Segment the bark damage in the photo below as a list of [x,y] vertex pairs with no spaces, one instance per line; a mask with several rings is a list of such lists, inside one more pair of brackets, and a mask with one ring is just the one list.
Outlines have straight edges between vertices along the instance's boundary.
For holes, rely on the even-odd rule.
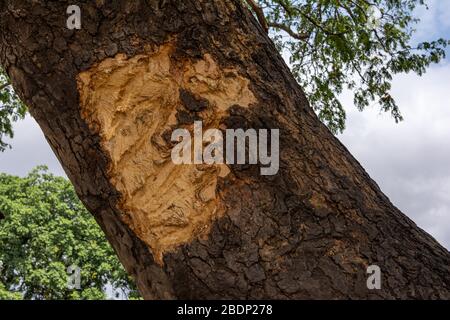
[[180,61],[171,58],[174,48],[171,42],[129,59],[123,53],[105,60],[78,75],[78,88],[80,95],[80,110],[83,118],[92,130],[100,135],[102,148],[111,159],[108,174],[110,182],[122,196],[119,205],[125,216],[126,223],[151,249],[155,257],[161,265],[164,253],[201,236],[205,237],[213,221],[223,214],[223,207],[216,192],[217,180],[219,176],[225,177],[230,171],[225,165],[175,165],[170,157],[173,145],[170,140],[171,132],[178,128],[188,128],[192,132],[193,125],[180,120],[181,113],[195,110],[197,119],[202,119],[204,128],[218,128],[228,114],[228,109],[235,104],[247,108],[256,100],[248,87],[249,81],[230,68],[221,69],[209,54],[194,62],[188,60]]

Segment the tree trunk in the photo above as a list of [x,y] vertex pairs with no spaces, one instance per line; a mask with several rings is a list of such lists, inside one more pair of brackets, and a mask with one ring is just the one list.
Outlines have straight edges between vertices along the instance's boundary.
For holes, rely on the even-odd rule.
[[[390,203],[360,165],[318,119],[275,47],[250,13],[238,0],[191,0],[81,1],[81,30],[68,30],[66,9],[72,1],[0,1],[0,63],[7,70],[15,88],[40,126],[84,204],[96,218],[129,274],[133,276],[142,295],[148,299],[183,299],[236,298],[240,299],[367,298],[450,298],[450,253]],[[193,120],[202,120],[205,128],[280,128],[280,169],[277,175],[263,176],[256,165],[174,165],[170,159],[170,132],[176,128],[192,128]],[[381,270],[381,289],[370,290],[366,285],[368,265],[378,265]]]

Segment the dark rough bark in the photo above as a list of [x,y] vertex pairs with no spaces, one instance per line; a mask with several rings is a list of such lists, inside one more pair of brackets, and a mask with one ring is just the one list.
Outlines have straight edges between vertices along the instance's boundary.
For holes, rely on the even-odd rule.
[[[139,289],[145,298],[278,298],[282,299],[315,298],[450,298],[450,253],[395,208],[346,149],[318,120],[276,49],[253,17],[237,0],[135,1],[79,1],[82,11],[82,29],[75,31],[66,30],[66,8],[72,2],[60,1],[0,1],[0,62],[11,77],[14,87],[27,104],[75,187],[80,198],[98,221],[128,272],[135,277]],[[119,205],[121,195],[111,183],[108,174],[109,158],[101,147],[99,134],[90,129],[81,116],[76,78],[80,72],[117,53],[125,53],[129,58],[143,52],[146,44],[160,45],[174,38],[175,49],[172,59],[195,61],[208,52],[223,68],[232,67],[250,81],[250,88],[258,101],[250,108],[233,107],[224,123],[230,128],[280,128],[280,172],[273,177],[259,175],[259,169],[252,166],[229,166],[233,174],[219,180],[217,191],[225,208],[224,214],[214,222],[206,238],[195,239],[164,255],[162,267],[157,263],[149,248],[126,223]],[[382,290],[368,290],[366,286],[366,267],[372,264],[380,266],[382,273]],[[193,98],[185,94],[185,101]],[[193,110],[186,110],[186,118]]]

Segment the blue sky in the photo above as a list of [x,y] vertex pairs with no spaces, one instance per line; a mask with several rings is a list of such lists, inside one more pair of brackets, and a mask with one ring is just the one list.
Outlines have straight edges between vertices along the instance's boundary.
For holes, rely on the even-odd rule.
[[[405,118],[402,123],[396,124],[388,114],[381,114],[376,106],[369,108],[363,112],[358,112],[353,106],[351,92],[344,92],[341,97],[347,107],[348,116],[347,130],[338,137],[361,163],[395,205],[438,240],[450,250],[450,66],[449,59],[430,68],[426,75],[420,77],[410,74],[395,77],[393,83],[393,94],[397,101]],[[38,164],[47,164],[52,172],[59,175],[65,174],[34,120],[29,117],[15,125],[16,135],[12,142],[14,148],[0,155],[0,171],[23,176]],[[417,13],[422,21],[417,27],[416,41],[432,40],[441,37],[450,38],[450,0],[428,0],[430,10],[419,9]]]

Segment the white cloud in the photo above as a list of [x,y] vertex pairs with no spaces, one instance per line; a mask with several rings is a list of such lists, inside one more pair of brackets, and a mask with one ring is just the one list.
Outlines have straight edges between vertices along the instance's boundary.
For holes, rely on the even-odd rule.
[[[446,247],[450,249],[450,101],[448,97],[450,90],[450,63],[432,67],[426,75],[420,78],[413,75],[404,75],[396,77],[393,83],[393,94],[397,101],[405,118],[403,122],[396,124],[389,114],[382,114],[374,107],[361,113],[354,108],[348,110],[348,129],[339,137],[392,201],[397,206],[420,226],[429,232]],[[343,98],[347,105],[352,105],[352,93],[346,93]]]
[[15,137],[11,140],[7,140],[12,146],[13,148],[2,153],[0,151],[0,172],[5,172],[16,175],[23,176],[27,174],[32,169],[38,165],[47,165],[52,173],[63,176],[65,176],[65,173],[47,142],[41,130],[34,119],[28,116],[25,119],[14,124]]
[[416,29],[416,33],[415,38],[420,41],[433,40],[429,37],[434,37],[437,35],[442,35],[443,31],[450,31],[450,1],[446,0],[427,0],[426,2],[428,5],[428,10],[423,6],[418,6],[414,14],[421,20]]

